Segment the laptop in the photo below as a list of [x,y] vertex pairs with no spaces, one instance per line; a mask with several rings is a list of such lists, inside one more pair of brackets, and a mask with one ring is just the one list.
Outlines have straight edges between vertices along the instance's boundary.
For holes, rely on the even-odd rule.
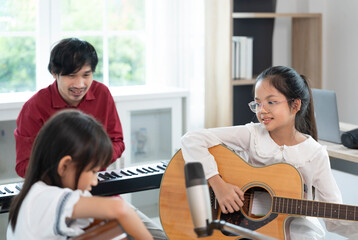
[[338,107],[337,109],[336,93],[330,90],[316,89],[312,89],[312,94],[314,106],[315,115],[317,127],[318,139],[330,142],[341,144],[341,132],[339,126]]

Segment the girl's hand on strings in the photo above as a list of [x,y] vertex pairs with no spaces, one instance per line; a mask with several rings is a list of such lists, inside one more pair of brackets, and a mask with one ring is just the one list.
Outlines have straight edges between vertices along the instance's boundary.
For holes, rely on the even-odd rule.
[[218,175],[214,175],[216,176],[211,177],[208,181],[214,192],[218,202],[221,209],[221,212],[225,214],[229,213],[233,213],[234,211],[238,211],[241,209],[239,208],[243,206],[244,197],[244,193],[239,187],[229,183],[227,183]]

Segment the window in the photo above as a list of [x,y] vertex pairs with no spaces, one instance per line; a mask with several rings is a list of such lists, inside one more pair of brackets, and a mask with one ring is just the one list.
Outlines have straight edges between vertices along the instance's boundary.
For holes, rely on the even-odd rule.
[[88,41],[96,48],[99,58],[99,63],[94,74],[94,79],[103,82],[109,86],[145,85],[146,41],[145,11],[146,5],[146,0],[93,0],[89,1],[85,0],[19,0],[15,1],[5,0],[0,10],[0,49],[1,53],[0,60],[0,93],[13,92],[34,91],[49,84],[52,80],[47,70],[50,49],[59,40],[66,37],[77,37]]
[[[193,118],[193,122],[203,122],[204,86],[204,71],[205,1],[201,0],[50,0],[1,0],[0,13],[0,104],[6,109],[14,103],[26,101],[34,92],[51,84],[54,80],[47,69],[50,51],[54,44],[65,37],[76,37],[87,40],[93,44],[97,51],[100,60],[93,78],[109,86],[111,90],[120,86],[127,86],[148,85],[152,88],[171,87],[187,88],[190,92],[191,103],[188,115]],[[126,91],[119,87],[119,92]]]
[[100,59],[94,78],[105,83],[110,86],[143,85],[145,82],[145,23],[145,0],[109,0],[105,1],[101,0],[75,0],[61,0],[61,38],[66,37],[77,36],[88,41],[93,44],[97,51]]
[[36,44],[36,23],[37,1],[35,0],[19,1],[2,1],[0,11],[0,93],[11,92],[34,91],[36,88],[36,65],[35,61],[36,57],[36,52],[35,48]]

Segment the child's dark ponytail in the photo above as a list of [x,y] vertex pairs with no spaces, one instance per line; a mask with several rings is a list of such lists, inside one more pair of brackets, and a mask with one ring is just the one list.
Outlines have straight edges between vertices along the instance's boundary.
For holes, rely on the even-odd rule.
[[301,131],[302,132],[306,132],[310,135],[317,141],[318,139],[316,122],[314,112],[314,106],[313,102],[312,93],[310,86],[309,80],[303,75],[300,75],[301,77],[304,81],[306,85],[309,92],[310,98],[310,100],[306,110],[303,117],[304,126],[303,129],[299,129],[300,122],[296,121],[295,123],[297,130]]

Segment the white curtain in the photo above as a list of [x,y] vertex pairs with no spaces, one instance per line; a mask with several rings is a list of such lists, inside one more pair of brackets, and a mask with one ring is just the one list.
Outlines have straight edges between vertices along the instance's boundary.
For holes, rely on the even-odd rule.
[[205,127],[207,128],[232,125],[232,101],[231,70],[230,66],[231,62],[231,56],[230,52],[231,46],[231,7],[230,0],[205,0],[205,29],[206,33],[205,38],[205,118]]
[[146,1],[147,7],[147,25],[148,47],[149,51],[147,54],[147,79],[149,85],[161,87],[164,86],[177,87],[186,89],[189,91],[186,113],[187,111],[185,131],[204,127],[204,99],[205,59],[205,7],[204,0],[152,0]]

